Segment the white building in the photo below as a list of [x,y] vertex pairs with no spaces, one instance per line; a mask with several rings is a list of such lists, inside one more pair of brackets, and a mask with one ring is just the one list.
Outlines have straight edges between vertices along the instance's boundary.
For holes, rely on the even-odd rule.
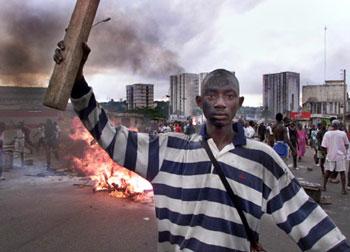
[[194,110],[197,106],[195,100],[195,96],[199,95],[200,85],[199,81],[198,74],[190,73],[183,73],[179,74],[170,76],[170,114],[187,117],[193,114]]
[[300,74],[293,72],[280,72],[282,73],[264,74],[263,77],[263,105],[264,109],[270,112],[273,116],[278,113],[284,113],[294,111],[298,111],[300,102]]
[[[319,85],[307,85],[303,86],[302,91],[302,100],[303,110],[306,111],[311,112],[311,114],[316,114],[325,116],[328,115],[335,115],[339,116],[343,114],[344,110],[344,99],[345,101],[345,107],[347,112],[347,93],[346,86],[344,86],[344,81],[340,80],[328,80],[325,84]],[[345,99],[343,98],[345,94]]]
[[153,84],[143,84],[137,83],[139,84],[127,85],[126,87],[127,99],[128,109],[145,108],[153,108],[154,104],[154,88]]

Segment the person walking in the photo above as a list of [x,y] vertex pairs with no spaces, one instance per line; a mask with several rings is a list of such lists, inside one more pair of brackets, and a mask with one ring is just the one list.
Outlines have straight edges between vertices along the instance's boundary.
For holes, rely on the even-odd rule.
[[275,119],[276,117],[276,122],[273,126],[272,128],[273,134],[275,141],[273,148],[280,157],[285,160],[288,156],[288,146],[293,154],[291,155],[295,155],[296,151],[289,139],[288,129],[285,125],[284,121],[283,120],[283,116],[281,113],[277,113]]
[[305,130],[300,123],[298,123],[297,128],[297,139],[298,145],[297,152],[298,160],[301,161],[301,158],[304,157],[306,149],[307,138],[307,134]]
[[310,146],[314,151],[313,159],[314,159],[315,164],[317,165],[319,164],[319,160],[317,156],[317,138],[317,134],[319,130],[320,126],[318,123],[317,127],[314,125],[312,125],[310,132]]
[[332,120],[332,130],[327,131],[324,135],[321,146],[325,149],[327,153],[326,158],[325,172],[323,190],[326,191],[327,181],[330,176],[331,172],[335,171],[340,173],[342,189],[342,194],[347,194],[346,190],[345,185],[346,158],[347,150],[349,146],[349,141],[345,132],[339,129],[340,125],[340,120]]
[[323,139],[324,135],[327,131],[326,121],[325,123],[324,121],[320,123],[320,127],[317,133],[317,137],[316,135],[317,141],[317,147],[318,151],[317,152],[317,157],[319,161],[321,172],[324,177],[325,173],[325,166],[324,168],[326,157],[326,152],[322,146],[321,146]]
[[266,127],[264,122],[261,122],[258,127],[258,136],[260,141],[263,142],[265,141],[266,131]]
[[[298,148],[297,145],[297,131],[296,126],[294,121],[290,123],[289,128],[289,135],[290,141],[295,150]],[[295,151],[293,154],[292,152],[293,163],[293,167],[294,169],[298,169],[297,164],[297,154]]]
[[255,134],[254,123],[254,121],[250,120],[249,122],[245,122],[244,126],[245,125],[244,129],[245,133],[245,135],[248,139],[249,138],[253,139]]

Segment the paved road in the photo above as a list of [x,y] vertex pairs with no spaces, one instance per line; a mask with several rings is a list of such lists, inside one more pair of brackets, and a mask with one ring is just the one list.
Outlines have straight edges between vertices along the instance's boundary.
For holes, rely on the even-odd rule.
[[[50,252],[75,251],[119,251],[124,252],[135,251],[156,252],[156,230],[153,205],[136,203],[125,200],[117,200],[104,193],[92,193],[91,188],[80,188],[72,185],[77,181],[69,180],[60,181],[60,177],[46,177],[48,178],[33,179],[25,181],[9,180],[5,183],[1,182],[0,187],[0,251],[8,252],[13,251],[46,251]],[[43,183],[45,179],[49,181]]]
[[[137,203],[126,200],[115,199],[104,193],[92,193],[91,188],[73,186],[74,183],[82,183],[78,177],[58,176],[27,176],[30,175],[45,174],[40,166],[28,167],[23,170],[17,168],[6,174],[8,180],[0,182],[0,251],[48,251],[53,252],[72,251],[143,251],[148,252],[156,251],[156,225],[153,205]],[[350,225],[348,225],[350,204],[349,195],[340,195],[340,185],[330,184],[329,190],[325,195],[330,196],[332,204],[323,207],[347,237],[350,237]],[[261,241],[269,251],[299,251],[296,246],[285,234],[272,224],[271,219],[264,216],[261,229]],[[312,163],[310,149],[303,161],[299,163],[300,169],[294,172],[296,176],[314,182],[321,182],[319,168]],[[306,167],[312,167],[313,171],[308,171]]]

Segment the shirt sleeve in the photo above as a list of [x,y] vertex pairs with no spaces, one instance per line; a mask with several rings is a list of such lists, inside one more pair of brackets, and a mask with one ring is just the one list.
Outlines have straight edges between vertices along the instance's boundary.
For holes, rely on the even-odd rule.
[[323,137],[321,146],[325,148],[329,147],[328,146],[328,136],[327,132],[326,132]]
[[153,137],[148,134],[129,131],[125,126],[113,127],[109,120],[105,111],[96,101],[92,89],[90,89],[88,93],[79,98],[71,98],[74,109],[87,129],[97,141],[101,147],[105,150],[114,161],[123,166],[135,172],[150,181],[156,176],[161,166],[162,161],[162,150],[167,144],[167,138],[166,134],[160,134],[157,136]]
[[342,251],[350,251],[350,247],[344,236],[325,212],[314,200],[309,197],[288,169],[279,179],[277,179],[268,199],[267,203],[266,212],[272,215],[273,219],[279,228],[286,232],[297,244],[302,251],[341,251],[337,248],[342,248]]

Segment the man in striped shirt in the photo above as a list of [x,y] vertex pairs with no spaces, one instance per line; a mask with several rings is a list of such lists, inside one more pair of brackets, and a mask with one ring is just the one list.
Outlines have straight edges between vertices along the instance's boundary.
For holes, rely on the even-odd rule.
[[[84,43],[83,47],[84,55],[71,98],[75,110],[86,127],[114,161],[139,174],[151,182],[154,188],[156,215],[159,234],[158,243],[158,251],[250,251],[250,246],[245,229],[239,216],[236,207],[225,190],[220,179],[213,170],[213,166],[205,150],[200,143],[203,139],[207,140],[211,150],[222,168],[229,183],[237,198],[254,235],[258,236],[261,216],[265,213],[270,214],[277,225],[289,235],[303,251],[350,251],[350,247],[343,235],[322,209],[306,194],[282,160],[271,147],[263,143],[245,138],[241,124],[232,124],[233,118],[245,99],[239,96],[239,84],[234,74],[222,69],[215,70],[207,75],[202,84],[201,94],[196,100],[207,118],[207,122],[201,133],[188,136],[177,133],[167,133],[156,136],[128,131],[125,126],[112,127],[105,112],[96,101],[93,93],[83,77],[82,70],[90,50]],[[63,59],[59,48],[54,57],[58,64]]]

